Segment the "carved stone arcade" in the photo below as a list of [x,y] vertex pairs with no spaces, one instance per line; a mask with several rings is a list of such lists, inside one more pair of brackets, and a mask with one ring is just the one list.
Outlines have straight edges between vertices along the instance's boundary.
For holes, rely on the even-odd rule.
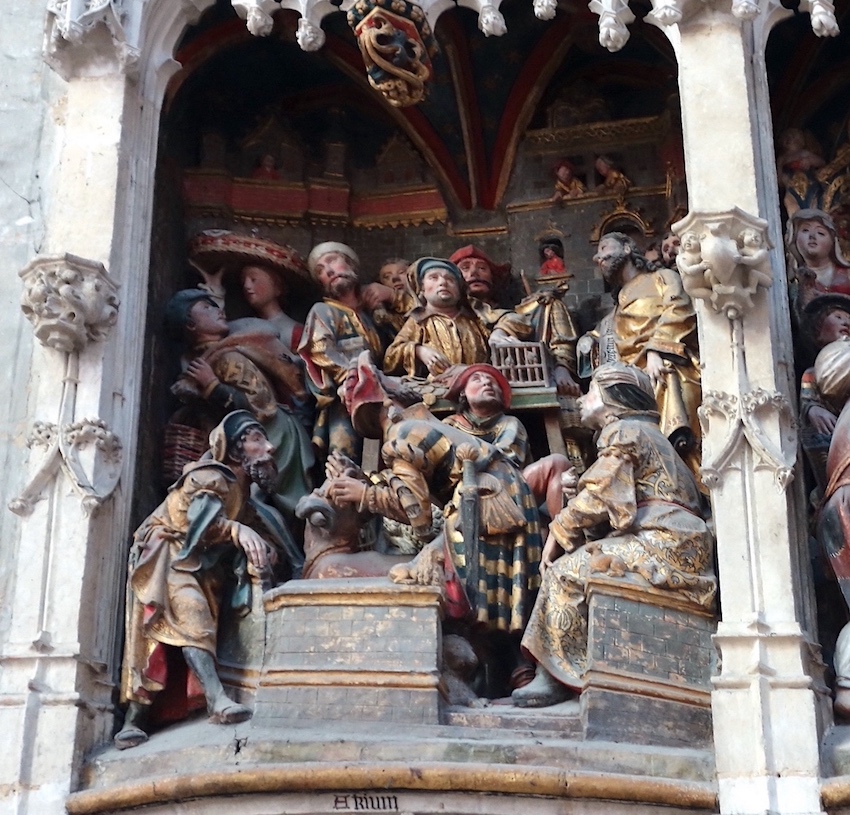
[[[180,36],[212,4],[206,1],[54,0],[49,3],[45,57],[67,82],[53,127],[66,128],[56,146],[62,170],[42,183],[59,204],[44,213],[47,255],[29,263],[24,272],[24,311],[40,344],[33,353],[44,369],[15,375],[18,388],[32,390],[26,425],[31,457],[26,486],[14,497],[15,525],[3,544],[18,551],[0,659],[0,722],[16,736],[1,765],[0,789],[21,815],[76,812],[113,811],[127,768],[110,756],[100,764],[105,786],[69,793],[98,775],[81,773],[81,754],[108,740],[112,724],[110,667],[118,625],[114,605],[125,576],[121,542],[129,525],[138,412],[142,409],[142,362],[137,339],[143,335],[157,131],[167,82],[179,67],[171,56]],[[705,368],[706,477],[714,495],[724,617],[713,640],[722,657],[711,690],[716,765],[688,785],[637,777],[635,758],[624,758],[624,776],[601,786],[595,773],[498,765],[498,771],[466,763],[460,771],[433,740],[426,747],[439,761],[403,771],[376,747],[337,746],[340,761],[315,783],[344,795],[380,780],[399,790],[496,790],[604,800],[629,784],[645,800],[690,811],[745,815],[837,812],[849,802],[841,778],[822,782],[818,746],[823,707],[816,648],[804,626],[807,589],[796,553],[802,551],[793,522],[795,435],[786,382],[775,360],[788,357],[782,260],[775,248],[779,212],[763,193],[776,187],[770,156],[770,116],[762,58],[769,28],[788,13],[772,1],[735,0],[730,7],[682,0],[655,0],[650,17],[673,41],[679,67],[692,213],[676,229],[699,237],[694,290],[704,289],[699,314],[702,338],[714,351]],[[150,780],[158,763],[140,761],[141,781],[128,795],[129,806],[167,807],[195,797],[302,790],[311,771],[292,751],[286,767],[251,773],[240,768],[212,777]],[[322,19],[337,8],[326,0],[246,0],[232,4],[253,35],[268,35],[280,7],[299,12],[297,42],[306,51],[323,47]],[[592,0],[591,10],[599,16],[600,43],[612,52],[625,46],[634,14],[622,0]],[[133,258],[135,274],[122,277],[122,320],[117,321],[117,287],[99,263],[60,253],[60,247],[90,258]],[[802,0],[819,37],[838,35],[834,6],[828,0]],[[499,36],[506,26],[498,3],[475,3],[484,34]],[[676,700],[704,713],[708,693],[702,677],[695,677],[692,698]],[[717,172],[730,150],[743,157],[744,170],[727,179]],[[704,75],[711,65],[730,67],[715,83],[708,103]],[[197,753],[232,753],[232,732],[218,745],[192,746]],[[431,28],[451,3],[420,4]],[[81,223],[74,195],[98,213],[93,225]],[[535,15],[544,20],[556,16],[556,3],[534,0]],[[719,141],[714,134],[721,109],[730,137]],[[57,486],[63,471],[74,492],[72,500]],[[470,739],[462,749],[477,756],[482,746]],[[760,236],[745,254],[745,230]],[[106,610],[89,600],[101,595],[111,598]],[[358,775],[356,765],[365,755],[372,763]]]

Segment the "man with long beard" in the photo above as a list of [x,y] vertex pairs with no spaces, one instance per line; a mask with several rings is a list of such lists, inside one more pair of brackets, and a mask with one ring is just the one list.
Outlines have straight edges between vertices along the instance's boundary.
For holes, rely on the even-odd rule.
[[[218,675],[216,663],[217,627],[225,586],[235,581],[230,605],[239,609],[250,608],[250,573],[267,578],[288,533],[277,513],[251,496],[252,483],[265,492],[274,489],[278,477],[272,447],[263,428],[252,414],[245,410],[230,412],[210,434],[210,449],[204,457],[186,467],[182,476],[171,488],[164,502],[137,528],[130,554],[126,614],[126,638],[121,688],[122,701],[130,702],[123,727],[115,736],[115,746],[122,750],[145,742],[150,710],[156,696],[167,688],[172,709],[176,704],[184,712],[204,700],[212,723],[232,724],[251,717],[250,709],[233,701],[226,693]],[[183,687],[179,687],[185,671],[167,652],[178,648],[188,669]]]
[[324,458],[332,450],[338,450],[359,463],[362,453],[362,438],[355,432],[347,412],[338,395],[338,389],[344,383],[349,366],[365,350],[369,351],[374,363],[380,366],[383,356],[382,342],[368,311],[380,305],[380,298],[361,288],[359,276],[359,260],[352,247],[336,242],[326,242],[315,246],[308,256],[308,269],[323,289],[325,299],[312,307],[306,319],[304,331],[298,350],[306,364],[309,386],[317,401],[317,415],[313,433],[313,443]]
[[[694,472],[698,472],[700,430],[697,412],[701,399],[696,317],[692,304],[677,273],[664,267],[650,270],[636,243],[625,234],[615,232],[604,235],[598,244],[594,261],[602,277],[609,286],[615,302],[614,310],[602,320],[594,333],[597,341],[592,366],[618,361],[641,368],[649,377],[657,399],[661,429]],[[580,374],[589,374],[580,364]]]

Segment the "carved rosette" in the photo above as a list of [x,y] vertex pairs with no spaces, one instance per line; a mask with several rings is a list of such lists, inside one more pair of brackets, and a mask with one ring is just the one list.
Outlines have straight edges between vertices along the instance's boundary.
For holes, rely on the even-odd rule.
[[769,260],[770,243],[767,234],[767,222],[736,207],[731,211],[720,213],[693,212],[673,225],[673,231],[680,236],[681,248],[676,262],[685,290],[694,300],[703,300],[717,312],[725,314],[729,320],[739,319],[753,307],[752,298],[760,288],[771,287],[773,280]]
[[18,515],[29,515],[47,487],[56,477],[60,469],[65,472],[76,492],[80,495],[84,511],[88,516],[98,509],[112,494],[118,482],[123,461],[121,440],[109,428],[103,420],[97,418],[82,420],[60,426],[49,422],[35,422],[28,438],[27,446],[42,457],[36,472],[19,496],[10,502],[9,508]]
[[69,254],[59,256],[36,257],[19,274],[24,284],[21,306],[26,317],[32,323],[36,336],[43,345],[67,353],[80,351],[89,341],[103,341],[117,320],[119,303],[116,283],[110,278],[102,264]]

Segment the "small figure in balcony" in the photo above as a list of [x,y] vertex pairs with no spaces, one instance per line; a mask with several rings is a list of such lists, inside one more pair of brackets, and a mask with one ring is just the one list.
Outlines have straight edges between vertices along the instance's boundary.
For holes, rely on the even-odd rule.
[[595,369],[589,392],[579,400],[583,422],[599,430],[598,457],[578,481],[578,492],[552,522],[541,559],[542,585],[521,644],[538,662],[533,682],[512,692],[514,703],[522,707],[541,707],[555,704],[584,689],[587,654],[587,582],[596,572],[627,579],[635,585],[664,589],[679,593],[690,601],[710,609],[717,589],[711,563],[712,539],[701,513],[701,497],[692,474],[659,429],[654,391],[648,376],[637,367],[614,362]]
[[554,165],[553,170],[555,177],[555,183],[553,195],[550,199],[552,203],[560,203],[567,199],[577,198],[586,195],[586,188],[582,181],[575,174],[575,167],[572,162],[564,157]]

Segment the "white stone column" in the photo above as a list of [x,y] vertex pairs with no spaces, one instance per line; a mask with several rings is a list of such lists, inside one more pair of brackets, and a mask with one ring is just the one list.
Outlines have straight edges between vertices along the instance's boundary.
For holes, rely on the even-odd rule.
[[[793,359],[763,50],[772,15],[768,9],[755,23],[740,17],[753,16],[753,6],[738,10],[723,3],[699,5],[681,23],[665,28],[678,60],[690,212],[675,228],[681,233],[690,229],[703,237],[702,258],[737,277],[739,299],[718,300],[718,311],[708,299],[697,304],[703,370],[704,468],[711,493],[716,528],[722,616],[715,639],[722,663],[712,696],[720,807],[724,815],[754,815],[765,812],[812,815],[822,812],[819,789],[819,712],[823,705],[822,689],[810,658],[817,653],[808,636],[811,591],[797,485],[791,483],[797,450],[792,391]],[[765,235],[775,248],[762,269],[773,276],[772,289],[759,288],[750,302],[739,286],[746,270],[732,261],[742,229],[750,227]]]
[[48,14],[45,58],[50,66],[43,85],[45,112],[40,148],[42,169],[38,200],[43,209],[43,237],[21,272],[22,305],[35,335],[28,377],[18,385],[28,395],[26,429],[29,439],[24,471],[6,473],[12,487],[9,531],[3,538],[4,621],[0,650],[0,731],[6,735],[0,761],[0,810],[18,815],[60,815],[69,792],[75,788],[84,753],[111,738],[122,626],[121,617],[140,404],[154,178],[160,112],[168,80],[180,66],[170,57],[183,31],[213,0],[180,3],[169,0],[125,0],[118,18],[113,4],[92,5],[76,1],[53,4]]

